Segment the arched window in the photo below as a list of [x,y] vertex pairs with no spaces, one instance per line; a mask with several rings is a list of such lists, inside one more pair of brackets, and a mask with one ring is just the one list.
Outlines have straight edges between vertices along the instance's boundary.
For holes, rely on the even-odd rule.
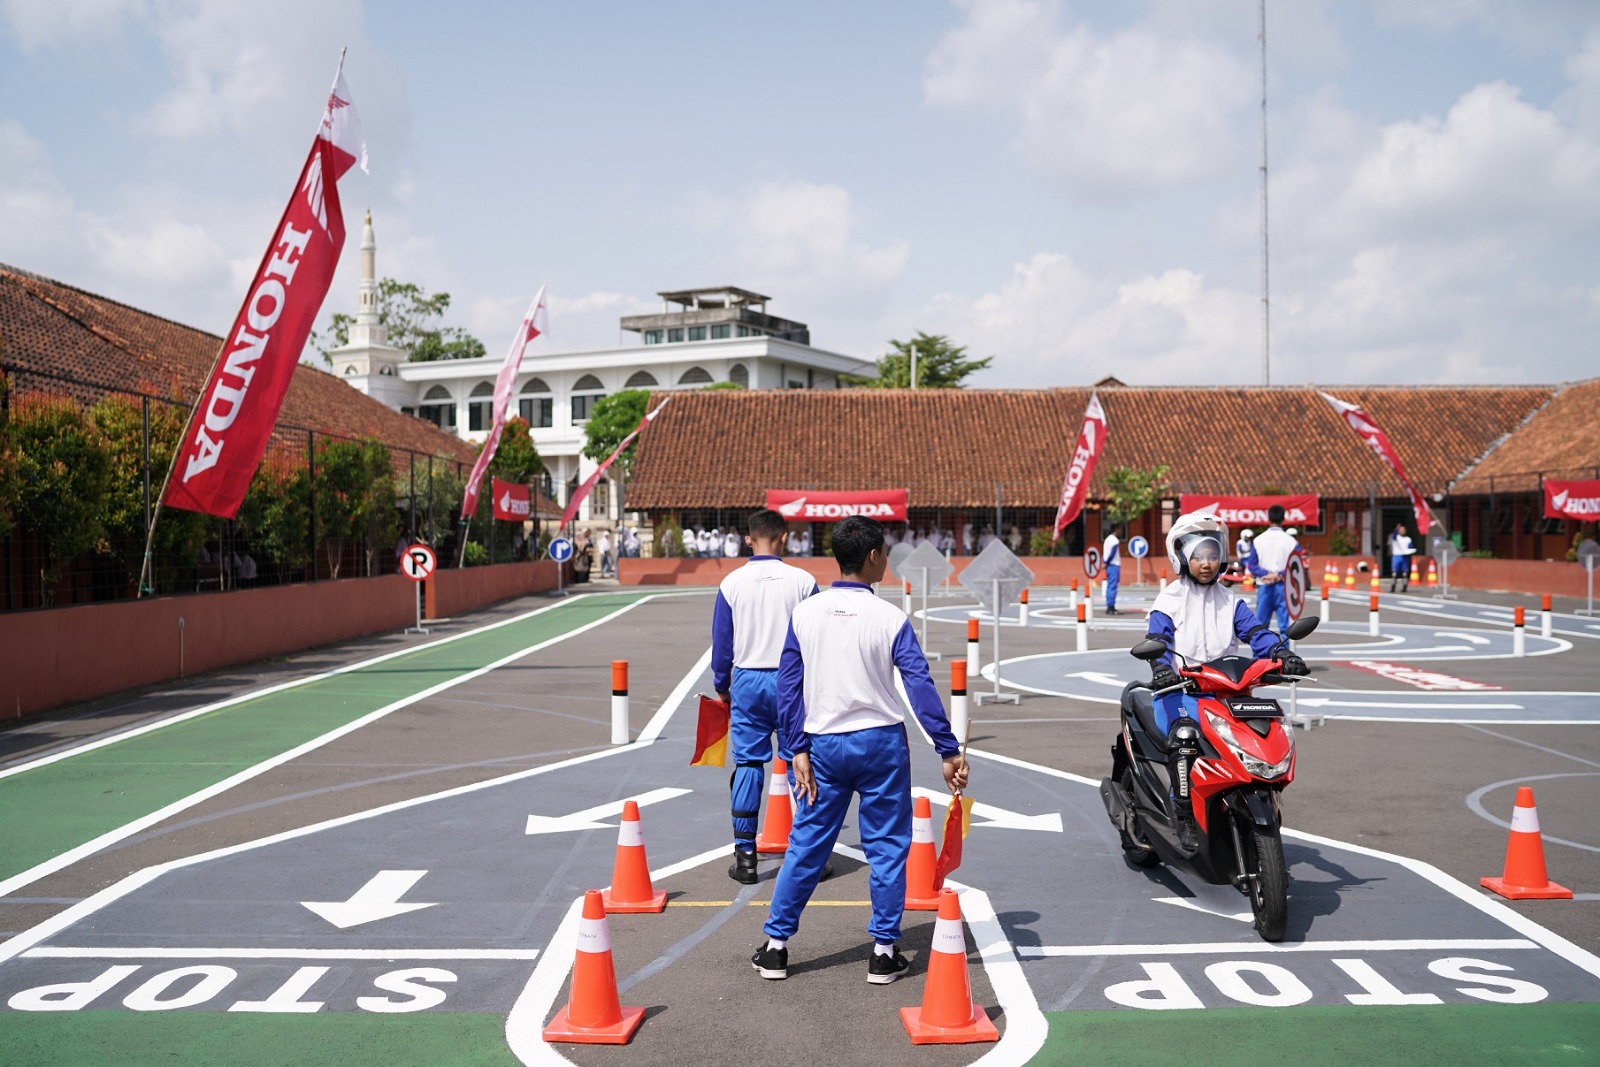
[[601,390],[605,389],[602,383],[596,376],[591,374],[585,374],[577,380],[573,387],[573,391]]
[[525,394],[538,393],[549,393],[551,390],[547,383],[537,377],[532,377],[522,387],[521,392]]
[[445,430],[454,431],[457,425],[456,405],[448,389],[442,385],[436,384],[427,390],[418,409],[418,416]]
[[712,383],[714,380],[708,372],[699,366],[693,366],[682,374],[677,383],[683,385]]
[[524,384],[521,390],[523,396],[519,399],[518,410],[521,417],[532,428],[548,428],[553,426],[553,401],[548,384],[540,378],[532,377]]
[[729,370],[729,381],[746,389],[749,385],[749,372],[747,367],[741,363],[735,363]]
[[625,383],[625,387],[630,389],[652,387],[659,385],[657,379],[647,371],[640,370],[631,375]]
[[481,382],[470,392],[468,405],[469,431],[484,431],[489,429],[492,419],[493,394],[494,390],[493,384],[489,382]]
[[604,386],[598,378],[591,374],[585,374],[573,385],[573,393],[570,397],[570,411],[572,424],[576,425],[586,422],[591,415],[594,405],[604,397],[603,393],[585,391],[603,390]]

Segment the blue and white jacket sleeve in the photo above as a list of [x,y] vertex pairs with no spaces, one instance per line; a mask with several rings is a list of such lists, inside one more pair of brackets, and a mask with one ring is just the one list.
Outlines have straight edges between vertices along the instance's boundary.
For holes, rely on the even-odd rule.
[[1280,642],[1280,637],[1263,624],[1246,602],[1241,599],[1236,602],[1234,618],[1234,630],[1239,639],[1248,644],[1255,658],[1273,658],[1275,650]]
[[941,758],[951,758],[960,752],[960,742],[953,735],[944,706],[928,669],[927,661],[908,619],[897,632],[892,648],[893,659],[901,674],[903,683],[913,711]]
[[1151,609],[1147,614],[1147,638],[1163,640],[1170,650],[1162,654],[1156,661],[1176,669],[1176,665],[1170,649],[1175,637],[1175,623],[1167,613]]
[[1259,562],[1257,553],[1253,543],[1244,560],[1244,564],[1247,570],[1253,575],[1258,578],[1265,577],[1270,573],[1261,566]]
[[719,693],[726,693],[730,691],[734,652],[733,640],[734,634],[732,607],[719,589],[714,604],[712,626],[712,655],[711,662],[714,690]]
[[811,740],[805,729],[804,674],[804,661],[792,624],[787,629],[777,673],[776,692],[779,755],[786,761],[792,761],[796,752],[810,752]]

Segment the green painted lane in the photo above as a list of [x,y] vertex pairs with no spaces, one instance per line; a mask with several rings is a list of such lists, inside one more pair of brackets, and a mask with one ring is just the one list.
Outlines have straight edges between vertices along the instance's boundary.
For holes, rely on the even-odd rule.
[[561,604],[545,612],[445,643],[427,646],[373,665],[249,699],[127,740],[0,779],[0,880],[6,879],[395,702],[617,612],[651,594],[645,592],[596,595]]
[[339,1064],[343,1067],[438,1067],[442,1065],[501,1067],[520,1063],[506,1046],[503,1015],[458,1013],[403,1015],[332,1014],[280,1015],[177,1011],[158,1013],[86,1011],[48,1014],[0,1013],[0,1057],[8,1064],[36,1067],[80,1067],[87,1064],[115,1064],[119,1067],[205,1067]]
[[1116,1011],[1046,1012],[1050,1036],[1032,1064],[1091,1064],[1121,1067],[1178,1067],[1221,1063],[1290,1062],[1307,1067],[1348,1067],[1353,1064],[1449,1064],[1453,1067],[1572,1067],[1600,1063],[1600,1005],[1580,1004],[1480,1005],[1435,1006],[1246,1008],[1144,1012]]

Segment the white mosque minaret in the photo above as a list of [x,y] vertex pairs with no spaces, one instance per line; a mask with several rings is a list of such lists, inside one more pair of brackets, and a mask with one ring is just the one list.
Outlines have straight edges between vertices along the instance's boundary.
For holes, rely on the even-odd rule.
[[347,344],[328,353],[332,363],[332,372],[360,391],[394,408],[411,405],[415,388],[400,379],[399,367],[407,361],[407,352],[387,344],[387,328],[380,320],[378,310],[378,287],[375,268],[376,246],[371,214],[369,210],[365,217],[360,248],[362,269],[356,316],[348,331]]

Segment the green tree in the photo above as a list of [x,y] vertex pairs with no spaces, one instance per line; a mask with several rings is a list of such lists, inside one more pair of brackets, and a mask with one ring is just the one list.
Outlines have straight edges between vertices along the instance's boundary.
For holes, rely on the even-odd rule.
[[288,581],[296,572],[304,572],[309,562],[310,508],[310,477],[304,454],[293,450],[274,448],[267,452],[255,473],[236,518],[264,565],[270,562],[278,582]]
[[1171,467],[1164,464],[1148,470],[1122,466],[1109,468],[1104,476],[1109,498],[1106,511],[1106,518],[1113,524],[1126,523],[1150,510],[1160,498],[1165,487],[1165,478]]
[[[121,563],[131,588],[138,582],[147,535],[144,504],[144,422],[142,405],[127,397],[110,395],[91,406],[88,417],[107,441],[110,473],[100,515],[106,534],[102,549]],[[152,580],[158,592],[174,592],[182,569],[196,560],[212,520],[202,513],[176,508],[163,508],[156,524],[154,540],[151,545],[153,560]],[[162,472],[168,468],[185,426],[186,410],[176,405],[153,403],[149,407],[151,494],[153,503],[161,488]]]
[[[450,294],[444,292],[430,294],[414,283],[402,283],[390,277],[378,281],[378,319],[387,327],[389,344],[409,352],[409,361],[420,362],[483,357],[486,353],[483,343],[460,327],[444,327],[440,323],[451,302]],[[331,318],[328,330],[330,344],[324,347],[320,333],[313,336],[313,343],[330,363],[329,352],[348,343],[349,328],[355,321],[353,316],[338,311]]]
[[[597,462],[603,462],[639,424],[646,414],[650,393],[644,389],[621,390],[596,402],[589,420],[584,425],[585,440],[582,455]],[[613,467],[619,467],[624,477],[630,472],[637,445],[635,441],[617,460]]]
[[317,442],[316,469],[313,483],[319,536],[331,577],[338,578],[347,548],[355,543],[363,553],[365,568],[370,575],[377,548],[387,547],[398,526],[394,480],[388,448],[372,436],[356,441],[323,437]]
[[532,483],[545,468],[531,437],[531,429],[528,422],[514,415],[506,421],[494,456],[490,462],[489,471],[504,480],[526,485]]
[[74,398],[36,393],[14,401],[4,435],[14,463],[12,506],[16,522],[39,533],[42,549],[40,573],[44,604],[53,604],[55,588],[67,563],[97,547],[105,533],[100,510],[111,476],[110,454],[105,438]]
[[967,359],[965,346],[954,345],[944,335],[930,335],[920,330],[912,341],[891,340],[892,351],[877,359],[877,377],[840,376],[844,384],[872,388],[907,388],[911,386],[911,358],[914,351],[916,356],[916,388],[963,388],[967,376],[991,366],[994,357]]

